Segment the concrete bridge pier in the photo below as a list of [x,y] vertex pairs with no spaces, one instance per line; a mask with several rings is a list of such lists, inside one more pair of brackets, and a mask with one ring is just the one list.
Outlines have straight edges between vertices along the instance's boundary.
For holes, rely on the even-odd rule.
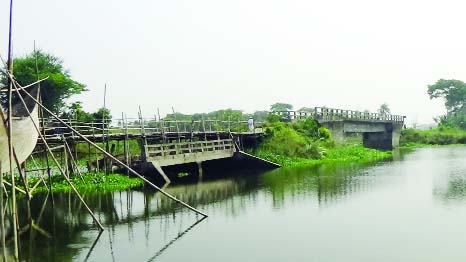
[[312,117],[320,124],[330,130],[334,141],[339,144],[345,142],[345,133],[356,134],[363,134],[363,145],[370,148],[390,150],[399,146],[402,127],[406,116],[375,113],[320,107],[316,107],[313,112],[305,112],[287,111],[275,112],[283,119],[287,119],[291,121],[295,120],[304,119]]
[[345,140],[344,121],[335,121],[331,122],[327,122],[322,124],[331,131],[333,139],[337,144],[342,144]]
[[369,122],[345,121],[342,120],[338,121],[331,121],[320,123],[331,131],[334,141],[338,144],[344,143],[345,139],[345,133],[361,133],[363,138],[363,147],[386,150],[390,150],[399,146],[402,127],[404,123],[400,122],[388,122],[384,123],[380,122],[375,122],[371,123]]
[[390,150],[399,146],[402,127],[402,123],[386,123],[385,126],[385,131],[381,132],[369,132],[363,133],[363,143],[364,147],[379,149],[386,150]]

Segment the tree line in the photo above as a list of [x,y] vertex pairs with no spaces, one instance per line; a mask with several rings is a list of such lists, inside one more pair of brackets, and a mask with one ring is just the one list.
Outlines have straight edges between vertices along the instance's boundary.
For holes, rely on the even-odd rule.
[[[101,121],[105,118],[108,123],[112,117],[110,110],[105,108],[100,108],[94,112],[85,111],[80,101],[69,103],[68,100],[73,96],[88,91],[85,84],[72,79],[70,72],[64,67],[62,59],[41,50],[37,50],[24,56],[15,58],[13,64],[13,70],[16,80],[22,85],[26,85],[41,79],[48,78],[40,83],[42,90],[42,103],[54,113],[63,118],[69,118],[84,122]],[[242,110],[232,109],[222,109],[207,113],[185,114],[177,112],[173,114],[168,114],[165,118],[166,120],[195,121],[205,119],[215,119],[223,121],[240,121],[247,120],[250,116],[256,121],[265,122],[268,115],[268,111],[256,111],[251,114],[244,113]],[[280,102],[270,105],[270,111],[290,111],[294,108],[292,104]],[[377,112],[384,114],[389,114],[390,110],[387,104],[382,104]],[[442,118],[441,121],[452,121],[452,118],[458,118],[457,114],[452,114],[447,117]],[[3,74],[0,79],[0,82],[5,88],[7,84],[7,78]],[[6,97],[5,93],[1,93],[0,100],[5,109]],[[297,110],[302,111],[312,112],[315,108],[307,107],[303,107]],[[452,112],[457,112],[458,104],[447,104],[452,108]],[[439,91],[432,92],[431,97],[436,97],[444,94]]]
[[[41,94],[42,104],[55,114],[63,118],[69,118],[76,119],[80,121],[98,121],[104,119],[111,119],[111,115],[109,109],[101,108],[94,112],[86,112],[83,108],[81,102],[68,103],[69,98],[87,91],[86,85],[77,81],[72,79],[70,72],[63,66],[63,60],[51,54],[45,52],[41,50],[37,50],[22,57],[18,57],[13,60],[13,74],[16,80],[20,85],[24,86],[35,82],[39,79],[48,78],[40,83],[41,87]],[[6,93],[2,92],[0,96],[1,105],[6,109]],[[7,78],[4,73],[0,78],[0,84],[5,88],[7,84]],[[14,95],[13,99],[18,102],[18,98]]]

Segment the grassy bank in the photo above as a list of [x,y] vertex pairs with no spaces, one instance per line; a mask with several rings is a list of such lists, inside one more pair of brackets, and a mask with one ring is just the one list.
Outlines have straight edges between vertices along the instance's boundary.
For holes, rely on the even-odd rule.
[[403,147],[419,147],[431,145],[447,145],[462,144],[466,144],[466,131],[461,129],[454,128],[443,126],[441,126],[436,128],[428,130],[420,130],[411,128],[403,130],[400,142]]
[[287,167],[294,166],[304,166],[328,163],[347,162],[369,162],[382,159],[393,156],[391,151],[381,151],[373,149],[365,148],[359,143],[352,142],[345,145],[335,145],[332,138],[329,130],[321,126],[313,120],[308,119],[304,121],[300,121],[292,123],[272,122],[267,125],[265,140],[258,149],[252,152],[257,156]]
[[[140,186],[144,183],[141,179],[137,178],[131,178],[127,176],[123,175],[115,174],[110,174],[106,175],[102,173],[96,174],[85,173],[82,178],[78,176],[76,176],[70,179],[72,183],[76,188],[80,192],[92,191],[107,192],[118,191]],[[71,187],[65,179],[61,176],[56,175],[52,177],[52,191],[57,193],[60,192],[68,192],[72,191]],[[35,193],[42,192],[48,192],[49,188],[42,183],[36,188]],[[34,184],[35,181],[32,180],[30,184]],[[47,184],[50,181],[46,180]]]
[[269,151],[261,150],[255,151],[255,155],[265,159],[279,164],[285,167],[292,167],[305,166],[330,163],[369,162],[388,158],[392,156],[392,151],[381,151],[373,149],[365,148],[361,145],[344,145],[331,148],[323,148],[322,157],[316,158],[308,158],[293,156],[280,155]]

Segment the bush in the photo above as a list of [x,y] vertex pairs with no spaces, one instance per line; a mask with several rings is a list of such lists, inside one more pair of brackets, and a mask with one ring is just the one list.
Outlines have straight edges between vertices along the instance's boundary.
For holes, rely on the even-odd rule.
[[327,128],[323,127],[319,127],[318,130],[318,137],[323,140],[327,140],[328,141],[333,140],[332,138],[331,131]]
[[318,140],[327,140],[331,137],[327,128],[319,128],[317,121],[310,119],[305,120],[292,123],[288,123],[278,122],[268,123],[268,127],[265,132],[266,137],[265,142],[261,145],[259,150],[280,156],[310,158],[322,158],[323,152]]
[[315,120],[311,119],[306,119],[306,120],[294,122],[291,126],[294,130],[301,134],[308,139],[311,140],[318,138],[318,131],[319,125]]

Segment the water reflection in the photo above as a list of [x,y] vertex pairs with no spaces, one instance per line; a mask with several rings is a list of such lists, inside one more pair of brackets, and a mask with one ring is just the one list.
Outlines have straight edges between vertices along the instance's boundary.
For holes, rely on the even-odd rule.
[[[466,148],[454,149],[423,149],[407,154],[401,151],[395,160],[370,164],[323,165],[310,168],[280,169],[260,174],[238,173],[229,176],[206,178],[203,182],[186,184],[170,185],[165,191],[207,213],[210,217],[205,220],[149,188],[111,193],[89,192],[82,194],[106,229],[101,235],[80,202],[73,194],[58,194],[53,196],[55,205],[51,205],[51,196],[39,195],[34,197],[31,207],[32,222],[26,217],[20,218],[20,225],[29,225],[21,236],[21,251],[25,261],[185,261],[217,261],[221,260],[238,261],[263,261],[287,251],[286,255],[301,260],[312,252],[321,255],[316,258],[334,256],[334,261],[361,261],[358,257],[344,256],[359,251],[373,260],[380,260],[379,254],[370,252],[378,248],[366,239],[376,239],[380,246],[390,247],[404,241],[426,241],[434,237],[418,239],[415,234],[403,235],[407,232],[439,232],[439,228],[429,231],[431,224],[420,223],[425,216],[435,214],[438,221],[444,218],[431,204],[432,200],[439,202],[442,207],[453,203],[463,205],[466,201]],[[295,248],[281,250],[276,246],[283,237]],[[27,203],[20,199],[21,214],[27,214]],[[343,252],[330,252],[329,248],[334,245]],[[393,249],[386,248],[387,258],[392,258]],[[415,261],[417,253],[413,250],[410,261]],[[457,209],[466,214],[466,205]],[[315,239],[309,237],[310,232],[319,236]],[[456,218],[460,221],[461,216],[450,217],[450,222]],[[301,247],[307,242],[312,249]],[[445,242],[445,235],[436,235]],[[359,245],[351,246],[352,241],[358,241]],[[269,236],[270,231],[274,232],[275,239]],[[237,246],[241,247],[242,252],[236,252]],[[219,254],[206,258],[206,254]]]
[[[97,246],[105,245],[108,249],[107,254],[113,262],[115,255],[115,242],[124,238],[129,244],[141,243],[141,231],[146,245],[155,248],[157,242],[159,250],[149,260],[153,260],[199,223],[198,217],[160,194],[150,189],[141,188],[137,190],[108,193],[97,193],[89,192],[81,194],[92,209],[106,229],[102,236],[94,226],[93,222],[77,197],[73,193],[55,194],[52,203],[49,195],[38,195],[33,198],[31,205],[31,213],[36,227],[22,234],[22,255],[26,261],[71,261],[79,257],[87,261],[92,261],[92,255]],[[169,186],[166,191],[179,199],[205,211],[213,217],[218,213],[231,217],[241,216],[248,206],[263,204],[264,193],[271,198],[271,207],[278,210],[288,203],[298,202],[310,198],[318,200],[319,206],[330,205],[355,194],[373,190],[377,180],[364,178],[375,171],[368,172],[365,168],[370,165],[352,164],[343,166],[327,165],[310,168],[282,169],[259,175],[237,176],[191,184]],[[19,202],[20,214],[27,214],[27,205],[24,199]],[[160,239],[154,243],[152,235],[163,236],[165,242]],[[21,225],[28,224],[28,219],[23,216],[20,220]]]
[[268,173],[261,177],[265,186],[272,194],[273,204],[274,208],[280,209],[288,202],[298,202],[311,197],[316,198],[320,207],[328,206],[349,198],[354,195],[372,191],[377,184],[382,184],[386,185],[388,181],[385,179],[373,179],[373,176],[380,176],[380,171],[377,166],[388,162],[379,162],[376,166],[369,164],[356,163],[335,165],[325,165],[303,168],[280,169]]
[[[74,194],[55,194],[53,204],[49,195],[38,195],[33,198],[31,206],[32,221],[25,217],[20,217],[20,225],[34,224],[21,234],[21,258],[25,261],[73,261],[78,258],[83,257],[78,261],[94,261],[92,254],[96,246],[107,246],[109,257],[115,262],[115,254],[122,251],[116,251],[114,247],[119,238],[124,237],[129,242],[133,242],[140,231],[140,224],[144,225],[144,237],[148,246],[152,241],[151,234],[165,235],[152,245],[156,251],[157,243],[161,248],[155,255],[160,254],[200,222],[196,216],[185,211],[176,209],[169,210],[165,200],[155,193],[132,191],[103,194],[88,193],[83,195],[87,203],[93,207],[94,211],[107,230],[102,233],[93,225],[93,221]],[[21,208],[20,213],[27,214],[27,202],[22,198],[18,204]],[[174,227],[188,223],[187,229],[183,230]],[[126,228],[126,235],[121,234],[121,228]],[[174,232],[170,242],[170,230]],[[152,230],[151,226],[160,228]]]
[[447,185],[446,188],[440,187],[434,188],[434,196],[441,200],[445,202],[464,202],[465,199],[466,201],[466,177],[462,176],[460,177],[450,177]]

